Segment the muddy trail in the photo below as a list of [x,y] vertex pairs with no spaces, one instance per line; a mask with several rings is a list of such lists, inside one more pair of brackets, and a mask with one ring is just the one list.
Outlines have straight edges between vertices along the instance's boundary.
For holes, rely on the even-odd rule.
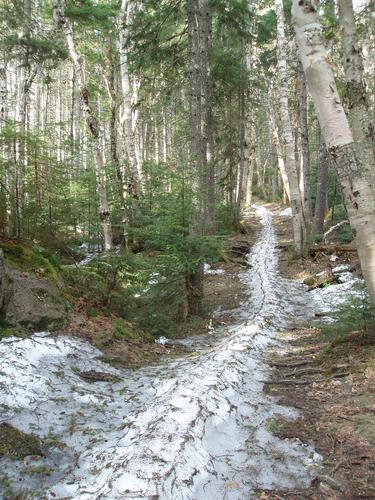
[[[0,474],[7,480],[0,482],[0,498],[7,498],[6,487],[21,498],[52,499],[191,499],[202,500],[258,498],[261,490],[307,488],[316,473],[320,458],[311,448],[294,439],[279,439],[270,431],[269,422],[274,417],[297,418],[297,410],[279,405],[276,399],[263,391],[263,381],[272,378],[271,368],[266,364],[269,348],[281,353],[285,350],[285,337],[279,338],[279,332],[328,313],[352,287],[350,277],[345,283],[308,293],[303,284],[282,278],[278,272],[278,250],[271,212],[263,207],[255,207],[262,229],[248,257],[250,266],[240,277],[249,289],[248,299],[238,307],[236,323],[207,335],[189,339],[190,352],[157,365],[133,370],[120,370],[108,367],[98,359],[100,352],[82,340],[40,333],[26,339],[10,338],[0,342],[0,419],[25,432],[31,432],[43,438],[43,456],[29,456],[19,461],[0,456]],[[82,377],[82,372],[106,372],[105,380],[93,381]]]

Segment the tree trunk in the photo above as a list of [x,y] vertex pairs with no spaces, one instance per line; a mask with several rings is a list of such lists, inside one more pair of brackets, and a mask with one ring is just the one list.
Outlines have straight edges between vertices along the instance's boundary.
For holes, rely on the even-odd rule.
[[[361,50],[358,43],[352,0],[339,0],[339,18],[341,30],[343,57],[343,64],[346,82],[345,95],[348,104],[349,114],[357,155],[363,164],[375,165],[375,156],[374,127],[372,122],[370,116],[364,78],[363,64]],[[375,169],[373,168],[368,172],[370,176],[369,181],[374,188],[375,186]]]
[[247,104],[245,101],[245,92],[241,90],[240,100],[239,98],[240,106],[240,157],[238,179],[237,193],[236,208],[236,218],[238,219],[240,216],[241,210],[243,206],[246,201],[247,196],[248,176],[248,169],[249,165],[247,161],[246,155],[248,151],[245,135],[246,131],[245,112],[245,107]]
[[[110,156],[113,167],[115,171],[117,182],[117,188],[120,204],[121,211],[125,214],[125,188],[123,172],[121,166],[118,149],[117,135],[118,117],[119,105],[117,99],[117,95],[116,60],[114,59],[112,39],[110,38],[108,50],[108,57],[110,65],[110,71],[109,78],[107,82],[109,100],[110,104],[109,142]],[[127,246],[126,242],[125,240],[125,246]]]
[[302,255],[306,242],[306,227],[303,209],[303,205],[299,188],[298,174],[297,165],[295,159],[293,139],[289,109],[288,98],[288,80],[286,54],[285,28],[283,4],[283,0],[275,0],[275,7],[277,18],[277,34],[278,56],[279,80],[279,96],[283,143],[285,151],[285,165],[289,183],[290,195],[290,202],[292,210],[294,239],[296,251],[297,255]]
[[7,116],[7,92],[8,94],[7,87],[7,62],[3,56],[0,65],[0,132],[4,126]]
[[317,190],[314,220],[314,230],[315,234],[322,234],[324,230],[324,220],[327,207],[327,195],[328,179],[329,161],[329,157],[322,133],[319,133],[319,161],[317,183]]
[[123,117],[122,117],[125,147],[128,165],[128,189],[131,202],[131,210],[132,214],[130,222],[132,226],[137,226],[139,222],[139,194],[141,178],[141,171],[140,166],[137,160],[135,135],[133,128],[133,117],[132,110],[133,94],[129,71],[128,56],[126,44],[128,36],[128,26],[131,20],[132,8],[130,0],[122,0],[118,20],[119,39],[118,40],[118,49],[120,60],[120,67],[121,83],[123,99]]
[[200,14],[198,20],[200,39],[201,107],[201,119],[202,151],[203,171],[201,188],[203,209],[202,218],[202,223],[203,233],[207,235],[215,233],[215,176],[214,153],[213,119],[212,108],[212,86],[211,63],[212,39],[212,9],[211,0],[200,0]]
[[[278,127],[275,114],[276,114],[276,109],[270,109],[270,119],[272,131],[272,138],[274,146],[276,152],[278,168],[282,182],[283,186],[283,202],[285,203],[290,200],[290,190],[288,177],[285,165],[284,152],[280,142],[279,131],[279,127]],[[274,99],[271,93],[269,93],[270,99]]]
[[[238,201],[238,209],[243,204],[248,207],[252,204],[252,188],[254,165],[254,160],[253,156],[255,152],[254,141],[255,134],[254,131],[254,122],[251,110],[252,99],[254,94],[254,90],[251,72],[253,68],[253,43],[251,38],[246,43],[244,49],[244,61],[246,70],[247,70],[249,79],[247,88],[242,92],[241,99],[241,110],[240,108],[241,120],[240,138],[241,144],[241,167],[242,171],[240,187],[240,197]],[[251,9],[251,4],[249,1],[249,9]]]
[[[202,92],[201,65],[198,63],[200,55],[200,40],[199,17],[200,13],[199,4],[199,0],[188,0],[187,6],[188,22],[188,66],[189,88],[189,159],[191,174],[194,178],[198,173],[200,188],[204,185],[202,169],[206,159],[203,158],[203,142],[201,126],[202,126],[202,111],[201,100]],[[195,271],[187,270],[186,277],[186,285],[188,309],[190,314],[201,314],[202,310],[203,288],[203,266],[199,265]],[[199,204],[203,203],[202,196]],[[198,224],[201,228],[201,220]],[[202,205],[200,211],[202,214]]]
[[310,167],[309,141],[308,128],[307,94],[307,89],[306,80],[301,63],[299,61],[298,66],[297,93],[298,103],[298,113],[299,129],[301,145],[301,160],[300,167],[303,198],[303,204],[305,220],[308,227],[311,225],[312,213],[311,188]]
[[92,138],[93,153],[97,172],[97,187],[99,199],[99,215],[103,232],[104,240],[104,248],[107,252],[112,249],[112,230],[108,203],[106,191],[105,170],[105,159],[102,147],[98,124],[91,106],[89,92],[86,82],[83,60],[76,50],[71,26],[66,17],[60,0],[54,0],[53,4],[54,18],[58,28],[62,30],[66,38],[67,43],[70,56],[75,68],[77,80],[80,90],[81,106],[86,120],[86,124]]
[[314,102],[322,131],[329,151],[332,163],[336,170],[343,192],[350,223],[354,234],[363,274],[366,281],[371,298],[375,303],[375,198],[374,191],[369,184],[368,166],[361,163],[356,156],[353,137],[342,105],[340,101],[327,52],[324,46],[318,14],[319,4],[314,0],[294,0],[293,4],[292,13],[300,57],[306,75],[308,86]]

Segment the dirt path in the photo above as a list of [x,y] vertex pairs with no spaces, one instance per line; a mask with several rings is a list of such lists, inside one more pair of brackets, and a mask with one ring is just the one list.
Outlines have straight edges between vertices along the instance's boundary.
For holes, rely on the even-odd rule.
[[[45,335],[36,335],[29,339],[8,339],[0,343],[2,363],[0,376],[2,419],[27,433],[31,430],[44,439],[44,456],[27,457],[21,461],[0,458],[0,468],[7,481],[0,484],[0,495],[33,492],[33,498],[112,499],[149,498],[171,500],[187,499],[202,500],[259,498],[262,491],[276,489],[305,490],[315,476],[320,458],[310,446],[296,439],[282,439],[273,433],[272,424],[278,417],[290,421],[298,417],[298,411],[278,403],[276,398],[264,392],[264,382],[272,377],[267,359],[269,350],[284,353],[286,342],[279,333],[313,317],[322,304],[318,299],[306,302],[306,286],[279,276],[277,241],[270,212],[265,207],[257,207],[262,229],[249,257],[250,267],[241,276],[249,291],[249,296],[231,316],[237,318],[230,327],[224,325],[208,335],[191,338],[189,342],[194,351],[162,364],[131,371],[111,369],[96,358],[101,353],[83,340]],[[107,372],[101,381],[89,380],[89,372]]]
[[[365,335],[359,331],[359,325],[352,324],[353,333],[334,341],[323,334],[319,327],[302,327],[284,333],[290,344],[281,358],[278,353],[271,353],[271,362],[274,366],[273,379],[289,381],[289,384],[271,385],[266,386],[266,392],[278,397],[283,404],[290,405],[300,410],[300,417],[294,422],[287,422],[281,418],[273,423],[273,432],[283,439],[297,438],[306,443],[313,444],[315,448],[324,458],[315,480],[310,488],[301,490],[296,489],[264,493],[264,499],[299,499],[375,499],[375,348],[373,335]],[[292,242],[292,232],[291,221],[279,215],[280,209],[270,206],[274,214],[275,226],[281,245],[280,267],[283,275],[296,279],[305,279],[325,270],[328,266],[346,265],[358,270],[358,258],[351,244],[346,245],[348,250],[336,252],[337,243],[332,243],[333,251],[315,254],[300,261],[291,259],[287,249]],[[302,385],[293,384],[302,379],[307,383]]]

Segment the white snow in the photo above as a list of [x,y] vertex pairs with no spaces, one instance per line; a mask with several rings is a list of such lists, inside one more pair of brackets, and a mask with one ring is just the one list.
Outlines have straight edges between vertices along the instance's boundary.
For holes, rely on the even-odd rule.
[[292,217],[292,211],[291,207],[288,207],[286,208],[280,212],[280,215],[283,216]]
[[225,270],[223,269],[212,269],[210,265],[206,263],[204,265],[204,274],[209,275],[221,275],[225,274]]

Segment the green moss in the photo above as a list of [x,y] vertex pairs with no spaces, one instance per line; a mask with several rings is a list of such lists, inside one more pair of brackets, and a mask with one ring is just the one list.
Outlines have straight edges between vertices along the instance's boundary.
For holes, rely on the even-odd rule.
[[0,243],[0,248],[3,250],[6,261],[13,267],[23,272],[28,272],[39,276],[48,278],[56,284],[60,284],[60,278],[59,274],[60,270],[60,266],[56,257],[46,249],[37,245],[31,246],[26,244],[4,243]]
[[117,319],[113,321],[113,338],[117,340],[124,340],[133,341],[140,340],[148,342],[152,342],[154,340],[153,336],[147,333],[142,330],[138,329],[132,324],[121,319]]
[[121,356],[102,356],[99,360],[110,365],[116,368],[122,368],[124,369],[133,368],[133,366],[131,362],[126,358]]
[[316,281],[314,277],[308,277],[304,279],[303,283],[308,286],[314,286],[316,283]]
[[27,471],[31,474],[41,474],[49,476],[53,473],[54,469],[51,467],[44,465],[40,465],[38,466],[30,467]]
[[29,455],[41,455],[41,441],[36,435],[24,433],[5,423],[0,423],[0,456],[3,455],[15,459],[22,459]]
[[0,323],[0,339],[11,337],[16,335],[16,333],[17,333],[15,328],[7,326],[5,326],[3,327]]
[[266,427],[269,433],[277,435],[276,434],[279,432],[280,428],[280,422],[276,419],[272,419],[268,421]]
[[93,307],[88,307],[87,309],[87,313],[88,317],[94,318],[98,316],[99,314],[99,310]]

